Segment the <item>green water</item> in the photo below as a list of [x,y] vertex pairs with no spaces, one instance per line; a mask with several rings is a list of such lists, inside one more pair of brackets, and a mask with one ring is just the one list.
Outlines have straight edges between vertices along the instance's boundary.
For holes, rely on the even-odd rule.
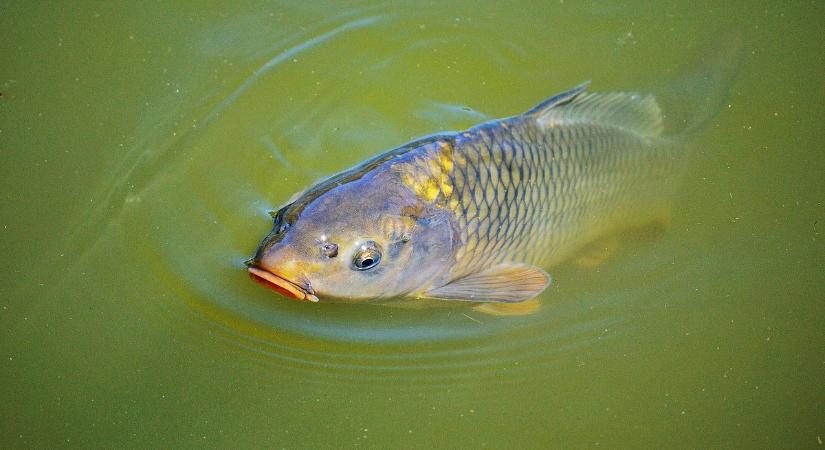
[[[0,418],[0,447],[173,447],[287,448],[500,447],[817,448],[825,439],[825,176],[825,52],[825,8],[821,2],[623,2],[559,2],[537,3],[368,4],[247,2],[223,6],[215,4],[4,3],[0,16]],[[249,281],[242,264],[271,225],[266,213],[311,182],[420,135],[463,128],[487,119],[519,113],[552,94],[592,78],[594,91],[643,89],[671,77],[719,32],[737,26],[745,37],[745,58],[727,106],[696,144],[694,159],[677,198],[672,228],[659,238],[626,243],[609,261],[594,269],[559,266],[537,315],[492,318],[465,308],[410,310],[368,305],[301,304],[288,301]]]

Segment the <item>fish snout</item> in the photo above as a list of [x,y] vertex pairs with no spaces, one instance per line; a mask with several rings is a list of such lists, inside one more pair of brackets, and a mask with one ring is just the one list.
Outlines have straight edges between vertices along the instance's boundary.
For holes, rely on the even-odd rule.
[[276,291],[286,297],[301,301],[306,300],[312,302],[317,302],[318,298],[315,293],[310,282],[300,269],[296,256],[290,250],[279,243],[272,245],[263,245],[259,248],[254,257],[247,261],[247,270],[253,280]]
[[277,292],[285,297],[301,301],[318,302],[319,300],[311,286],[308,280],[302,279],[295,281],[277,273],[254,266],[249,266],[248,270],[250,277],[255,281]]

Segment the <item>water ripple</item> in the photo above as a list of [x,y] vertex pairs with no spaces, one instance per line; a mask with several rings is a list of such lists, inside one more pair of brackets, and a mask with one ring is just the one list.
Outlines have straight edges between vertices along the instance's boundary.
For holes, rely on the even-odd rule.
[[[274,368],[318,383],[391,379],[427,383],[445,383],[492,380],[518,373],[520,360],[552,362],[555,354],[585,349],[614,335],[606,332],[620,326],[623,320],[609,304],[626,305],[634,295],[603,297],[600,306],[582,291],[555,285],[544,294],[542,312],[530,317],[502,318],[483,316],[463,304],[417,311],[369,305],[302,304],[286,301],[250,282],[240,264],[271,225],[265,213],[323,174],[329,174],[416,135],[447,129],[456,129],[500,115],[506,109],[500,105],[490,114],[466,105],[489,105],[493,99],[480,95],[470,99],[472,88],[461,82],[461,74],[484,69],[493,92],[531,81],[538,75],[525,72],[513,83],[512,61],[531,52],[530,43],[505,41],[473,50],[473,34],[491,31],[468,26],[463,34],[449,31],[454,28],[434,26],[410,45],[393,37],[396,32],[420,33],[420,17],[406,18],[373,10],[365,17],[345,17],[272,45],[262,45],[263,62],[250,62],[249,75],[225,91],[194,99],[185,113],[160,115],[171,120],[139,138],[92,217],[78,227],[74,234],[99,234],[104,242],[122,238],[125,264],[150,268],[145,283],[164,291],[164,320],[197,343],[208,335],[211,340],[248,356],[250,363]],[[444,71],[445,87],[408,81],[435,69]],[[458,60],[469,51],[481,52],[483,67],[471,68]],[[386,46],[363,51],[364,44],[386,36]],[[204,87],[194,92],[212,92],[214,88]],[[87,251],[107,251],[100,246]]]

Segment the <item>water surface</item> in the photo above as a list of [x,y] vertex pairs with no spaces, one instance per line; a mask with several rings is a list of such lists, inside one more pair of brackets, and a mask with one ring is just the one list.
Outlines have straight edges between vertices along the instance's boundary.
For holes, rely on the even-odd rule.
[[[814,1],[787,6],[749,2],[551,3],[352,4],[246,2],[226,7],[190,4],[37,6],[12,2],[0,17],[0,196],[0,378],[0,441],[3,447],[426,447],[811,447],[825,439],[825,335],[822,318],[825,305],[825,202],[823,5]],[[716,36],[738,26],[745,37],[745,60],[725,108],[697,142],[689,173],[676,199],[672,228],[661,237],[626,241],[619,252],[597,269],[560,266],[536,316],[496,318],[461,307],[409,310],[370,305],[299,304],[281,298],[249,281],[242,264],[271,225],[267,214],[311,182],[413,138],[522,112],[550,95],[590,79],[594,91],[650,89],[677,75]]]

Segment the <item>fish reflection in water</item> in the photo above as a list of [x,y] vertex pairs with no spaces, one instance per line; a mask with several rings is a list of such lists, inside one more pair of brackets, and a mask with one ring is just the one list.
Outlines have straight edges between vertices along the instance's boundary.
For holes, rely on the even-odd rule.
[[577,255],[585,264],[595,264],[606,256],[609,238],[624,230],[667,221],[673,192],[689,154],[682,138],[664,133],[663,113],[654,95],[618,92],[590,93],[586,83],[552,97],[521,115],[480,124],[466,131],[429,136],[388,151],[314,185],[294,197],[274,215],[274,225],[248,264],[251,277],[290,298],[314,302],[330,300],[356,302],[381,300],[404,304],[429,304],[428,300],[476,302],[482,311],[499,314],[529,313],[538,309],[536,298],[552,281],[546,270]]

